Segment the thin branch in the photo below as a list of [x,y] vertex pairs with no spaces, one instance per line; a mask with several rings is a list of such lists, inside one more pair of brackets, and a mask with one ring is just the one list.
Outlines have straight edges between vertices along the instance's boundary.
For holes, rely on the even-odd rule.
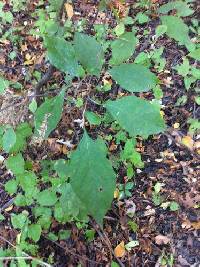
[[117,257],[116,256],[113,249],[112,250],[112,246],[109,239],[105,233],[103,231],[99,225],[91,220],[90,221],[93,227],[96,231],[104,243],[106,244],[114,258],[115,258],[121,267],[125,267],[125,266],[119,258]]
[[42,88],[51,78],[55,69],[53,65],[50,64],[50,65],[46,73],[37,84],[38,85],[36,85],[34,90],[37,104],[40,105],[42,101],[41,97],[39,96],[42,95]]
[[102,264],[94,260],[90,260],[90,259],[80,255],[72,251],[67,248],[60,245],[59,243],[48,238],[44,235],[42,236],[49,241],[50,241],[60,248],[64,250],[65,252],[70,254],[73,255],[73,256],[88,262],[93,263],[100,265]]

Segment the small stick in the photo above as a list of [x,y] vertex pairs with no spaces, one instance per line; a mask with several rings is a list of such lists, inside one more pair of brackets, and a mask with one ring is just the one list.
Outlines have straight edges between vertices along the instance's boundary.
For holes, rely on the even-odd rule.
[[91,220],[90,221],[92,225],[99,235],[102,240],[106,244],[110,251],[121,267],[125,267],[125,266],[119,258],[117,257],[116,256],[113,249],[112,248],[109,238],[107,236],[103,231],[103,229],[101,233],[101,230],[98,230],[102,228],[96,223]]

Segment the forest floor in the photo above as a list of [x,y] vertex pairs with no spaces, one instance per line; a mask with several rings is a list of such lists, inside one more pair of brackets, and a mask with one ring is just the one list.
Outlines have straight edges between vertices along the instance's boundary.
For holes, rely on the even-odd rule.
[[[137,150],[141,153],[144,164],[144,169],[136,169],[136,174],[134,178],[134,186],[130,191],[132,196],[122,199],[115,198],[111,208],[104,220],[103,233],[91,222],[87,227],[95,233],[93,238],[86,237],[85,228],[77,227],[76,222],[65,226],[72,231],[68,239],[60,241],[51,241],[42,237],[39,242],[39,251],[38,255],[44,262],[53,257],[53,266],[99,266],[110,266],[112,260],[122,266],[134,266],[138,267],[159,266],[195,267],[200,266],[200,232],[199,209],[200,197],[199,193],[200,161],[199,148],[197,147],[199,135],[188,133],[189,126],[187,122],[189,118],[200,119],[200,108],[195,101],[195,97],[199,94],[194,90],[200,85],[198,80],[188,92],[184,87],[183,78],[174,70],[174,66],[180,63],[187,52],[183,46],[179,46],[176,42],[164,36],[157,41],[154,46],[153,42],[156,28],[159,18],[154,10],[167,1],[153,1],[154,5],[149,21],[137,26],[140,31],[140,43],[137,47],[135,53],[148,52],[155,48],[164,47],[163,57],[166,61],[165,69],[158,73],[163,93],[162,103],[164,116],[168,129],[165,133],[157,135],[146,140],[138,140]],[[33,36],[30,32],[35,22],[32,15],[37,7],[39,1],[31,1],[26,9],[15,13],[8,1],[4,1],[6,11],[12,11],[14,15],[12,26],[16,30],[11,37],[0,41],[0,68],[1,76],[14,83],[22,84],[22,90],[11,88],[6,95],[0,96],[0,123],[16,124],[23,118],[30,119],[30,115],[25,108],[27,101],[27,95],[31,95],[34,81],[33,73],[42,74],[46,72],[48,64],[45,60],[45,52],[40,39]],[[61,120],[56,130],[42,147],[28,147],[26,152],[28,157],[39,163],[41,159],[47,158],[56,159],[60,157],[64,157],[67,152],[63,150],[63,146],[56,143],[56,140],[66,138],[75,146],[80,138],[82,130],[74,120],[80,119],[82,115],[82,110],[76,106],[66,106]],[[4,191],[4,184],[11,176],[2,164],[0,171],[0,209],[4,208],[3,213],[6,219],[0,223],[0,248],[9,248],[9,243],[14,245],[18,232],[12,228],[9,215],[18,208],[12,205],[3,206],[12,198]],[[99,12],[96,17],[97,1],[73,1],[74,7],[74,21],[84,17],[90,26],[89,32],[93,32],[92,26],[96,23],[106,23],[115,24],[111,10]],[[87,93],[88,87],[96,85],[98,81],[94,80],[85,80],[81,86],[74,80],[74,89],[69,92],[70,97],[81,100]],[[113,252],[120,243],[123,251],[123,242],[127,243],[131,240],[138,240],[139,244],[129,251],[126,250],[123,256],[116,259]],[[56,70],[47,85],[61,87],[63,80],[63,75]],[[96,137],[97,131],[103,135],[109,135],[113,133],[109,128],[106,133],[100,126],[96,127],[87,126],[91,135]],[[198,1],[194,1],[194,14],[184,19],[186,23],[190,23],[192,19],[200,17],[200,9]],[[126,184],[126,174],[123,168],[118,172],[119,183]],[[117,154],[119,145],[110,140],[109,145],[109,150]],[[111,98],[120,93],[119,88],[115,88],[108,92],[106,97]],[[92,102],[88,104],[91,111],[102,112]],[[135,9],[131,8],[129,12],[132,17],[141,10],[141,6]],[[10,24],[2,23],[2,33],[10,30]],[[52,231],[59,231],[61,226],[55,221],[52,225]],[[173,202],[175,206],[174,210],[165,207],[166,202]],[[183,137],[189,138],[190,144],[183,145],[181,141]],[[155,184],[159,187],[157,195],[155,193]],[[132,219],[126,214],[132,210]],[[101,93],[97,93],[100,98],[106,96]],[[4,263],[4,266],[10,266],[9,261]],[[147,29],[148,35],[142,34]],[[2,109],[8,105],[11,106],[6,109]]]

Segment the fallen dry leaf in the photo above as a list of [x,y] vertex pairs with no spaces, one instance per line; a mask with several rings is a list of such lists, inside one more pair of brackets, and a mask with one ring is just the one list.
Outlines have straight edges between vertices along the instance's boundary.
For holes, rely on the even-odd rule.
[[116,257],[120,257],[120,258],[124,256],[125,254],[125,248],[124,241],[121,242],[121,243],[117,245],[117,246],[114,250],[115,255]]
[[200,220],[199,222],[195,222],[191,223],[192,227],[196,230],[199,230],[200,228]]
[[11,211],[13,209],[13,205],[10,206],[4,210],[7,212]]
[[117,188],[114,192],[114,197],[115,199],[119,198],[119,189]]
[[157,235],[155,238],[155,240],[156,244],[161,245],[165,244],[163,245],[165,245],[169,243],[170,241],[170,239],[166,236],[161,235]]
[[181,141],[183,145],[184,145],[191,150],[193,149],[194,143],[194,142],[191,136],[185,136],[181,139],[183,140]]
[[65,8],[67,15],[68,19],[71,19],[72,18],[74,13],[73,10],[73,6],[71,4],[67,3],[65,4]]
[[175,128],[173,129],[177,129],[181,126],[180,125],[177,121],[176,123],[174,123],[173,127]]

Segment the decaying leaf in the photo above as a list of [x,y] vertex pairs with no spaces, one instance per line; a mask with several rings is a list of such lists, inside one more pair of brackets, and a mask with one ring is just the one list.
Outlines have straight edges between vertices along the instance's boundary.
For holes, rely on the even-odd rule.
[[194,143],[194,142],[191,136],[184,136],[182,139],[182,144],[184,145],[191,150],[193,149]]
[[71,4],[67,3],[65,5],[65,10],[67,14],[68,19],[71,19],[72,18],[74,13],[73,10],[73,6]]
[[167,236],[161,235],[157,235],[155,238],[155,240],[156,244],[161,245],[165,245],[169,243],[170,241],[170,240]]
[[114,252],[116,257],[120,257],[120,258],[124,256],[125,254],[125,245],[123,240],[121,243],[117,245],[117,246],[114,250]]

